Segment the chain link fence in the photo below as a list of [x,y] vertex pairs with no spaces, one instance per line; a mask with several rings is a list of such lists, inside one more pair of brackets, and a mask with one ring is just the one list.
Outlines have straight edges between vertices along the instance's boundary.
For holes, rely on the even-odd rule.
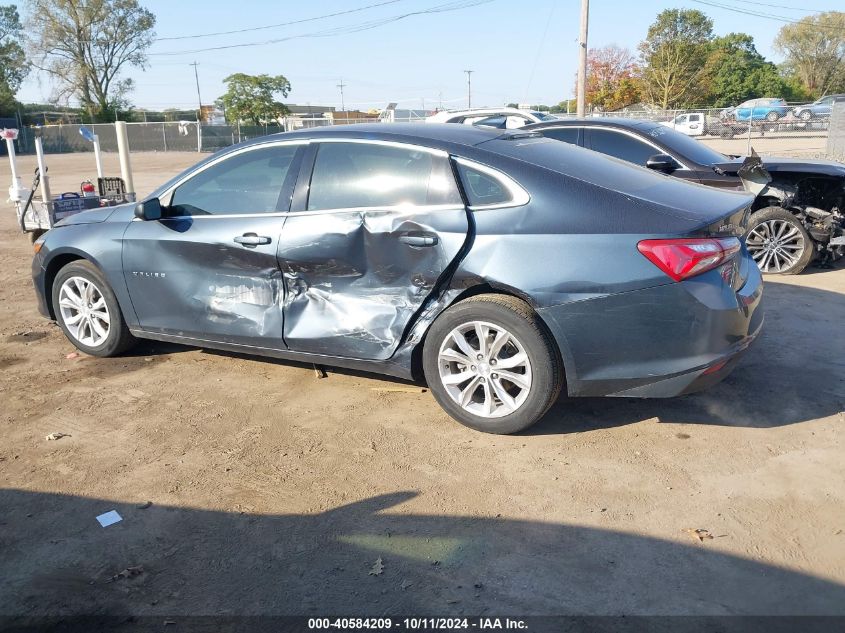
[[[712,109],[666,110],[646,107],[608,113],[595,112],[592,116],[635,118],[660,122],[678,131],[706,141],[710,139],[734,140],[730,145],[734,153],[746,152],[748,148],[762,146],[760,139],[766,139],[764,146],[779,149],[792,147],[821,156],[834,150],[841,161],[845,148],[836,145],[833,150],[827,141],[831,128],[831,115],[822,113],[808,115],[790,105],[789,112],[783,107],[776,116],[764,110],[747,112],[737,109]],[[285,131],[356,123],[385,124],[392,122],[421,122],[423,118],[390,119],[378,117],[343,118],[336,115],[332,117],[287,117],[273,125],[207,125],[192,121],[128,123],[129,146],[133,152],[156,152],[179,151],[212,152],[245,140]],[[46,153],[91,152],[93,146],[80,135],[81,124],[62,124],[21,129],[16,149],[21,153],[33,153],[35,134],[41,135]],[[98,136],[102,151],[118,151],[114,124],[86,125]],[[833,110],[841,110],[845,104],[837,104]],[[558,114],[559,118],[568,118],[567,114]]]

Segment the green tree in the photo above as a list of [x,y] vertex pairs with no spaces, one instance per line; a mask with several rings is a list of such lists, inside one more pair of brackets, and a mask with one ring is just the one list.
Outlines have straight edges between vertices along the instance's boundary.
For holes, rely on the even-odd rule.
[[725,36],[714,38],[710,45],[710,51],[705,65],[704,82],[709,88],[708,103],[716,107],[735,105],[749,99],[760,97],[790,97],[791,89],[774,64],[768,61],[756,50],[752,36],[742,33],[732,33]]
[[287,97],[291,89],[290,82],[282,75],[272,76],[264,74],[254,76],[242,73],[234,73],[223,80],[227,85],[227,91],[219,100],[225,111],[227,121],[233,122],[242,121],[249,121],[256,125],[278,118],[286,114],[288,110],[284,104],[277,100],[276,95]]
[[785,67],[796,75],[808,90],[817,95],[828,92],[845,90],[845,12],[831,11],[804,17],[796,23],[783,26],[775,39],[775,48],[785,56]]
[[703,80],[705,63],[709,52],[710,42],[713,36],[713,22],[699,10],[668,9],[661,12],[649,28],[646,40],[641,43],[639,49],[642,57],[644,88],[647,96],[651,101],[664,109],[695,104],[705,91]]
[[100,120],[113,120],[118,110],[127,107],[127,97],[133,86],[132,80],[121,75],[126,68],[146,68],[146,52],[154,38],[155,16],[133,0],[28,0],[28,18],[29,46],[39,68],[50,74],[56,82],[56,99],[78,98],[91,117]]
[[15,95],[27,73],[25,54],[19,43],[22,28],[18,12],[15,5],[0,6],[0,115],[7,116],[15,112],[17,104]]

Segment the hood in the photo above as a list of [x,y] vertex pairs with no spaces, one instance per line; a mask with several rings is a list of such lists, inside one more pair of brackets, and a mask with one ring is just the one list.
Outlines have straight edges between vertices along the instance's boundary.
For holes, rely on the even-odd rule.
[[[835,177],[845,177],[845,165],[835,161],[780,157],[761,157],[762,163],[766,170],[771,173],[781,172],[804,173]],[[712,165],[726,172],[736,172],[742,165],[745,158],[741,157],[736,159]]]
[[64,226],[86,224],[98,223],[106,221],[115,211],[125,205],[110,207],[103,207],[80,212],[65,218],[57,222],[55,226]]

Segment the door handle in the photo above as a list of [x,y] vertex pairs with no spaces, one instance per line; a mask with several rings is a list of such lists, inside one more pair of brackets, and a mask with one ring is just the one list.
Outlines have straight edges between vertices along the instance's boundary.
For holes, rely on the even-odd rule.
[[417,247],[433,246],[438,243],[438,238],[436,235],[415,233],[416,234],[404,234],[399,237],[399,241],[405,244]]
[[251,247],[259,245],[271,244],[271,238],[266,236],[260,236],[255,233],[246,233],[241,236],[234,237],[234,241],[244,246]]

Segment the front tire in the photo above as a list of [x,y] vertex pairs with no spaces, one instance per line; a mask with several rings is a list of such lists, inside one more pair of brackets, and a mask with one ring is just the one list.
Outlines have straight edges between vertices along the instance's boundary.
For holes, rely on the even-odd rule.
[[129,331],[115,296],[104,276],[94,265],[85,260],[78,260],[68,264],[61,269],[54,280],[52,290],[52,304],[57,321],[69,341],[80,350],[92,356],[108,357],[117,355],[133,346],[136,340]]
[[798,274],[804,270],[812,259],[814,252],[813,241],[800,221],[789,211],[780,207],[765,207],[751,214],[746,235],[746,247],[762,272],[770,274]]
[[809,110],[804,110],[800,112],[799,117],[802,121],[807,122],[811,120],[813,116],[812,112]]
[[534,311],[520,299],[506,295],[482,294],[462,301],[451,307],[436,320],[427,334],[423,350],[423,366],[427,382],[440,406],[461,424],[483,432],[499,434],[515,433],[529,427],[540,419],[557,399],[563,384],[562,364],[555,343]]
[[766,120],[770,122],[774,122],[778,120],[779,118],[779,114],[775,111],[770,111],[766,116]]

